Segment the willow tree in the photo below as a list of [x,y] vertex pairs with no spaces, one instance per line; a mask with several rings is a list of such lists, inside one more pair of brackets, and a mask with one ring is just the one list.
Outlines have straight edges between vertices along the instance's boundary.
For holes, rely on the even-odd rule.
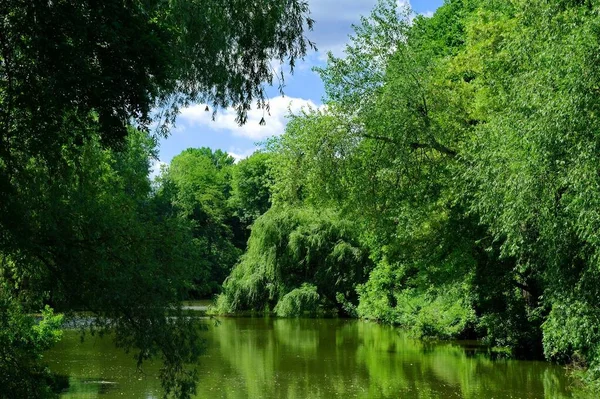
[[273,311],[282,316],[301,316],[306,312],[314,314],[325,311],[338,310],[344,313],[351,312],[357,303],[356,285],[365,281],[371,266],[365,248],[358,241],[356,225],[350,221],[340,218],[335,211],[301,207],[280,206],[271,208],[253,223],[247,250],[224,283],[223,290],[217,301],[217,312],[232,313],[243,311],[266,312]]
[[[264,84],[271,84],[275,77],[271,64],[274,59],[292,66],[313,46],[304,36],[304,29],[312,26],[306,2],[298,0],[279,2],[264,1],[134,0],[82,1],[7,0],[0,4],[0,210],[1,297],[12,303],[1,307],[3,316],[10,310],[12,320],[21,320],[15,313],[36,311],[48,301],[63,307],[96,311],[100,330],[114,325],[117,344],[137,350],[139,362],[157,355],[165,361],[162,376],[166,390],[184,398],[194,392],[194,377],[183,365],[197,356],[195,329],[182,319],[167,318],[167,312],[179,312],[178,300],[192,278],[185,264],[192,255],[186,246],[188,228],[155,210],[147,177],[148,147],[130,143],[130,124],[146,132],[155,121],[161,127],[156,134],[165,134],[180,107],[196,100],[208,103],[215,109],[232,105],[238,110],[238,123],[244,123],[250,106],[268,107]],[[36,357],[18,355],[19,347],[4,347],[0,366],[26,370],[30,363],[14,365],[10,362]],[[32,326],[28,323],[15,323],[25,337]],[[23,301],[29,305],[23,308],[13,303]],[[15,396],[19,393],[10,391],[1,395]]]
[[321,110],[309,110],[292,117],[284,135],[271,143],[275,161],[275,199],[284,203],[297,202],[337,208],[346,216],[360,223],[361,239],[371,249],[371,257],[377,264],[368,282],[360,288],[361,300],[358,310],[361,316],[417,328],[424,335],[457,336],[473,327],[474,312],[467,286],[475,263],[473,243],[480,232],[454,199],[458,189],[454,178],[460,166],[460,154],[474,125],[469,106],[472,99],[472,85],[454,71],[453,58],[464,46],[464,19],[460,11],[467,7],[460,2],[448,2],[434,18],[412,17],[411,10],[398,8],[395,1],[380,1],[370,17],[364,18],[346,49],[346,57],[341,59],[330,56],[327,66],[319,70],[326,87],[327,107]]

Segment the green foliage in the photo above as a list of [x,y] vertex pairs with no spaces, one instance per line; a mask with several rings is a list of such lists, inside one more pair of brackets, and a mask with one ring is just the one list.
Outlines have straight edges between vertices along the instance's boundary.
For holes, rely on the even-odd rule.
[[229,203],[230,207],[234,210],[234,214],[246,225],[251,225],[258,217],[266,212],[271,207],[271,194],[270,189],[273,182],[271,170],[271,154],[262,152],[257,152],[249,157],[241,161],[233,168],[231,186],[232,184],[232,193]]
[[[366,252],[358,242],[354,223],[341,219],[333,211],[304,208],[284,207],[272,208],[254,223],[248,245],[248,249],[225,282],[223,292],[217,302],[217,312],[226,313],[245,311],[270,311],[277,307],[283,314],[287,314],[293,303],[311,298],[312,311],[315,297],[309,296],[309,286],[315,287],[321,304],[328,308],[341,308],[341,304],[337,303],[336,297],[339,292],[351,302],[356,302],[355,286],[366,278],[370,265]],[[298,288],[307,283],[304,288]]]
[[40,320],[36,320],[33,316],[25,314],[22,307],[2,289],[0,289],[0,360],[0,396],[8,398],[44,398],[57,397],[58,393],[53,391],[51,387],[55,381],[55,378],[46,367],[39,363],[43,358],[43,353],[61,338],[60,328],[63,320],[62,315],[55,315],[50,307],[46,306],[43,310]]
[[513,9],[481,9],[479,20],[471,20],[468,30],[469,55],[479,65],[481,76],[475,80],[479,89],[476,106],[485,123],[476,129],[464,157],[469,167],[463,171],[471,211],[480,215],[493,237],[502,243],[502,255],[516,258],[515,272],[529,293],[535,309],[528,317],[542,322],[544,352],[548,358],[566,361],[576,358],[591,366],[592,375],[598,358],[598,339],[590,327],[596,318],[595,304],[598,293],[597,205],[598,187],[597,174],[597,119],[598,97],[594,91],[599,78],[595,47],[600,40],[596,10],[584,2],[516,2]]
[[376,320],[400,326],[419,338],[438,338],[449,339],[463,336],[466,330],[473,327],[476,321],[476,317],[466,287],[456,283],[450,283],[425,291],[415,288],[398,288],[391,290],[385,286],[396,279],[389,277],[389,268],[387,277],[378,266],[371,275],[368,283],[359,287],[360,299],[358,314],[361,318]]
[[359,288],[361,296],[357,314],[362,318],[385,322],[399,326],[411,332],[414,336],[436,338],[456,338],[461,336],[467,327],[473,324],[475,317],[465,292],[460,286],[447,285],[433,289],[428,292],[422,292],[415,288],[407,288],[390,291],[383,286],[384,282],[378,280],[381,276],[379,271],[379,275],[371,276],[369,283]]
[[403,234],[398,234],[394,246],[390,245],[381,250],[382,257],[364,285],[359,286],[360,302],[358,309],[358,316],[401,326],[412,331],[415,335],[423,337],[452,338],[461,337],[471,334],[477,322],[475,309],[479,305],[473,296],[477,289],[474,285],[475,271],[479,260],[474,254],[476,247],[467,238],[474,228],[468,219],[462,220],[452,212],[427,219],[422,226],[414,226]]
[[193,236],[192,242],[197,254],[193,265],[196,285],[193,291],[193,296],[206,297],[218,292],[222,283],[241,254],[241,249],[245,243],[243,239],[236,241],[236,234],[241,235],[241,224],[237,223],[228,205],[231,193],[231,177],[235,159],[220,150],[214,151],[208,148],[190,148],[173,158],[171,164],[163,170],[158,179],[157,197],[166,204],[167,211],[191,226]]
[[173,200],[177,206],[185,216],[192,216],[199,219],[203,217],[194,213],[205,212],[204,218],[212,219],[216,222],[222,222],[226,217],[226,199],[229,194],[229,167],[233,162],[233,158],[229,157],[223,162],[216,159],[219,155],[206,148],[195,149],[191,148],[184,151],[173,159],[168,168],[160,179],[165,180],[164,184],[167,185],[171,183],[175,186],[177,191]]
[[308,315],[316,315],[318,311],[320,303],[320,297],[317,291],[317,287],[309,284],[303,283],[301,287],[292,290],[281,298],[273,310],[277,316],[284,317],[296,317]]

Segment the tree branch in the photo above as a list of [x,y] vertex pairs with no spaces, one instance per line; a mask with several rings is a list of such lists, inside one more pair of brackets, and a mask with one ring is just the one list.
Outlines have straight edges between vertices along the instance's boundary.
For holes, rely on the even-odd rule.
[[[441,153],[453,158],[457,156],[457,152],[447,147],[442,145],[433,139],[430,144],[415,142],[409,144],[410,148],[414,150],[421,149],[433,149]],[[374,135],[363,133],[361,133],[361,137],[374,140],[385,142],[391,144],[401,145],[405,144],[386,136]]]
[[403,143],[398,142],[391,138],[384,136],[365,134],[367,133],[361,133],[360,136],[364,138],[370,139],[378,141],[382,141],[391,144],[401,145]]

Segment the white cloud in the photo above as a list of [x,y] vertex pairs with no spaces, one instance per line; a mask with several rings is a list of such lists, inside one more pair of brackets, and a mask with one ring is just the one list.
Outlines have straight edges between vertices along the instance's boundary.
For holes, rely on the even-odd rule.
[[231,149],[227,151],[228,154],[234,158],[236,163],[250,156],[260,148],[257,147],[253,147],[249,149],[233,148],[229,148]]
[[[255,140],[262,140],[269,137],[279,135],[284,132],[289,112],[297,113],[303,108],[308,107],[317,108],[317,106],[313,101],[300,98],[284,97],[276,97],[269,100],[270,106],[270,113],[259,109],[254,109],[248,112],[248,120],[243,126],[239,126],[236,121],[236,110],[233,108],[222,109],[218,110],[214,122],[212,119],[212,112],[205,112],[206,104],[195,105],[182,109],[178,118],[178,125],[183,125],[205,127],[213,130],[230,132],[236,136],[243,137]],[[264,126],[259,124],[263,116],[266,123]]]

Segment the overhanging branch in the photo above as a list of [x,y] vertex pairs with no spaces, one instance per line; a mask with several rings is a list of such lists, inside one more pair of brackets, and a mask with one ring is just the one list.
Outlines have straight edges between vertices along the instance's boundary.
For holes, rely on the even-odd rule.
[[[442,145],[434,139],[429,143],[425,143],[413,142],[409,144],[410,148],[414,150],[421,149],[432,149],[437,151],[443,154],[453,158],[457,156],[457,152],[447,147]],[[374,135],[364,133],[360,133],[361,137],[365,138],[397,145],[405,145],[405,143],[398,141],[386,136]]]

